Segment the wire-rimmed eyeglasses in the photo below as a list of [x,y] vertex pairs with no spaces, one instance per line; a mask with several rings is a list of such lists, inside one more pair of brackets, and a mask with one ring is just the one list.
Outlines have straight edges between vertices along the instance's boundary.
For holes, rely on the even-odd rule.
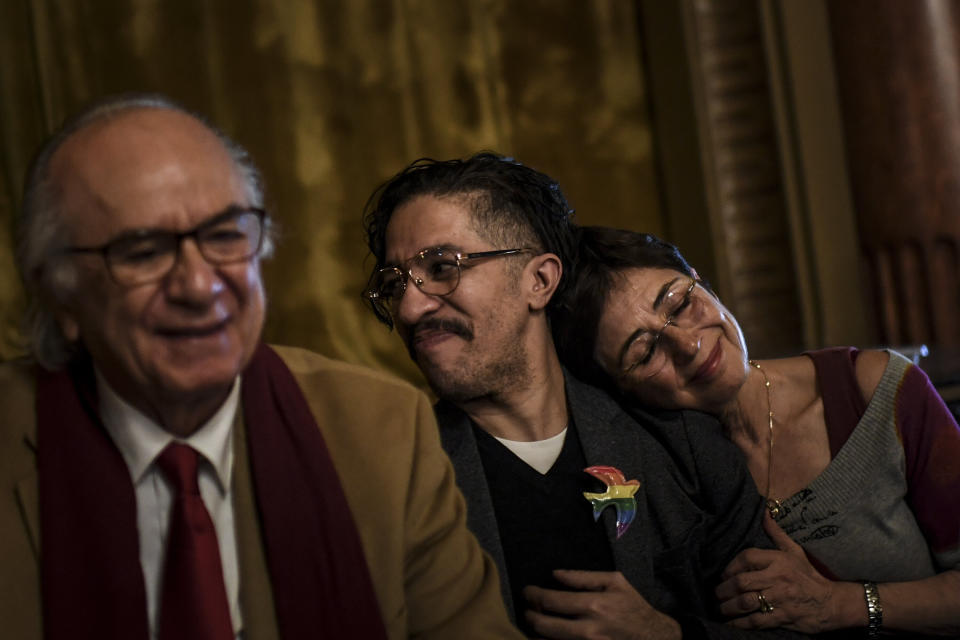
[[212,265],[224,265],[249,260],[260,251],[264,236],[266,212],[257,208],[232,208],[188,231],[178,232],[152,229],[127,232],[99,247],[69,247],[62,249],[61,254],[97,253],[103,257],[109,273],[116,283],[122,286],[133,286],[161,280],[170,272],[178,260],[183,240],[187,238],[193,238],[203,258]]
[[446,247],[436,247],[423,250],[399,264],[384,267],[374,272],[364,294],[380,318],[389,322],[393,305],[399,302],[405,292],[408,280],[412,281],[420,291],[428,295],[445,296],[453,292],[460,283],[464,263],[476,260],[507,256],[530,251],[529,247],[464,253]]
[[[668,326],[679,326],[683,318],[682,314],[690,305],[695,288],[700,282],[697,278],[691,277],[689,284],[682,288],[671,288],[664,296],[665,319],[659,330],[652,334],[642,332],[637,338],[633,338],[625,343],[621,353],[621,362],[627,359],[628,363],[620,372],[621,377],[626,376],[637,370],[641,371],[651,364],[662,335]],[[641,355],[634,358],[629,357],[632,352],[637,352]]]

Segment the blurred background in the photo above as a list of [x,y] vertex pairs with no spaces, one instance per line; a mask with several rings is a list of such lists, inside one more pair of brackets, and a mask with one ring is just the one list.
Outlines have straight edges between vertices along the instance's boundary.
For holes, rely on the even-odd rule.
[[266,176],[269,208],[282,229],[279,251],[265,269],[270,299],[267,338],[393,372],[422,385],[398,339],[377,323],[360,298],[370,268],[360,217],[370,191],[413,160],[423,156],[445,159],[487,149],[510,155],[558,179],[577,211],[577,221],[653,232],[677,244],[740,319],[753,356],[769,357],[827,345],[893,346],[911,352],[926,344],[930,355],[921,362],[950,403],[960,399],[960,3],[953,0],[22,0],[2,0],[0,9],[0,361],[23,354],[19,324],[25,301],[12,256],[24,172],[36,147],[66,116],[96,97],[123,91],[159,91],[202,113],[251,151]]

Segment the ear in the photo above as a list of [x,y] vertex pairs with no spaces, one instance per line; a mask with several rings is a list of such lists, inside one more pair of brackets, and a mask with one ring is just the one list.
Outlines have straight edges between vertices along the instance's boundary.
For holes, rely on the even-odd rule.
[[56,308],[55,315],[57,322],[64,337],[68,342],[73,343],[78,342],[80,335],[79,325],[69,310],[62,306]]
[[45,273],[41,277],[43,283],[40,290],[43,305],[54,317],[64,338],[71,343],[77,342],[80,337],[79,324],[76,319],[73,307],[74,302],[72,292],[77,284],[77,272],[59,269]]
[[545,308],[556,291],[562,276],[563,267],[560,258],[552,253],[546,253],[535,256],[525,267],[523,280],[528,298],[531,311],[539,311]]

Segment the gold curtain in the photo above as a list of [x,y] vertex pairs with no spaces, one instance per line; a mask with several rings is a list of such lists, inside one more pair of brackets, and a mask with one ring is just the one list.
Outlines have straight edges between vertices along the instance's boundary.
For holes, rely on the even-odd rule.
[[338,358],[386,368],[415,381],[420,379],[397,339],[374,320],[359,298],[368,270],[361,226],[361,210],[372,189],[418,156],[449,158],[487,149],[509,154],[557,178],[578,210],[578,221],[661,232],[635,0],[34,0],[6,0],[0,4],[0,134],[2,177],[0,200],[0,361],[23,352],[17,329],[24,299],[13,263],[13,235],[25,168],[36,146],[63,118],[93,98],[121,91],[160,91],[203,113],[250,150],[266,175],[269,206],[283,234],[276,256],[265,268],[270,301],[267,330],[269,341],[307,347]]

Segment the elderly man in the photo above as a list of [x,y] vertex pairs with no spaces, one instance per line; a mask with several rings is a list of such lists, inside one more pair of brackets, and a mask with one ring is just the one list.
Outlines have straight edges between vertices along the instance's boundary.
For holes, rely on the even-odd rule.
[[503,594],[525,632],[548,638],[617,638],[760,637],[788,632],[743,632],[723,624],[712,591],[728,562],[744,547],[770,544],[760,529],[763,506],[741,459],[712,418],[691,412],[631,417],[602,392],[564,374],[552,341],[546,313],[570,264],[571,211],[554,180],[507,158],[481,153],[464,161],[416,161],[379,189],[370,202],[365,221],[369,247],[376,260],[367,295],[377,316],[395,327],[437,396],[441,437],[468,502],[468,524],[500,566]]
[[301,350],[266,347],[259,342],[266,307],[259,263],[271,247],[269,216],[263,211],[259,175],[243,150],[197,118],[160,96],[131,96],[107,100],[76,117],[43,148],[28,177],[19,250],[20,267],[35,304],[29,320],[34,361],[0,365],[0,483],[0,624],[4,638],[142,639],[508,637],[515,633],[500,602],[495,570],[465,526],[463,507],[426,398],[403,383]]

